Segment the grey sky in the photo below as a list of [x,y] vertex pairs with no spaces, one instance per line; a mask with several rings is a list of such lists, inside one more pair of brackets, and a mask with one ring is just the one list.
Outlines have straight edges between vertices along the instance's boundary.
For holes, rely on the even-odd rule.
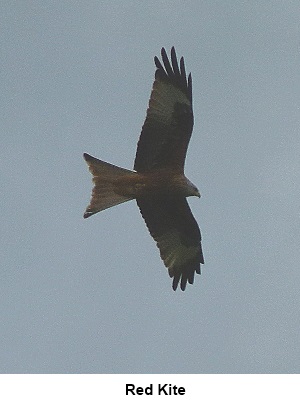
[[[300,244],[299,30],[300,10],[298,1],[212,1],[118,1],[37,1],[1,2],[1,31],[1,191],[0,373],[232,373],[299,372]],[[187,71],[192,71],[195,124],[186,164],[186,174],[200,189],[202,199],[188,198],[202,232],[205,263],[201,274],[185,292],[173,292],[167,273],[134,201],[115,207],[86,220],[81,217],[90,198],[92,182],[81,153],[87,152],[99,158],[132,169],[136,146],[145,115],[155,70],[153,59],[164,45],[168,51],[173,44],[179,56],[184,55]]]

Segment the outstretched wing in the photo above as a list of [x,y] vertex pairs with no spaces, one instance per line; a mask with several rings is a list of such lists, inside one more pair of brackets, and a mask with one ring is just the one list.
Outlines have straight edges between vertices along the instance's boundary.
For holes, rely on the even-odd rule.
[[174,47],[171,48],[171,64],[164,48],[161,51],[163,66],[156,56],[154,60],[157,68],[155,78],[145,121],[142,130],[138,144],[134,167],[137,172],[144,172],[158,168],[171,168],[180,172],[183,172],[186,153],[193,127],[192,94],[192,79],[190,73],[187,80],[185,69],[184,58],[180,58],[180,66],[178,63]]
[[201,234],[197,223],[192,214],[188,204],[185,198],[177,197],[156,197],[136,198],[141,213],[152,236],[155,240],[160,251],[161,258],[168,269],[170,277],[173,277],[173,288],[175,291],[179,283],[182,290],[185,290],[187,281],[193,285],[195,272],[200,274],[200,264],[204,262],[201,243]]

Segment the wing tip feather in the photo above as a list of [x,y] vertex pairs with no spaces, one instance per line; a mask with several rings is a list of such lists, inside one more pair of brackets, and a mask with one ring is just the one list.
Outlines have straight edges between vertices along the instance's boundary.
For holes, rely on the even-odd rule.
[[164,47],[161,48],[161,53],[162,63],[156,55],[154,58],[155,65],[157,69],[155,76],[166,80],[170,80],[185,92],[188,96],[191,102],[192,98],[192,84],[191,75],[189,72],[188,79],[186,73],[184,59],[183,57],[180,58],[178,66],[178,61],[175,48],[174,46],[171,47],[170,56],[171,54],[170,60]]
[[198,267],[191,269],[186,273],[182,271],[174,272],[174,269],[170,268],[169,269],[168,268],[170,277],[173,278],[172,287],[175,292],[180,282],[180,290],[185,291],[187,284],[188,283],[192,285],[194,284],[195,273],[196,274],[201,274],[201,265],[198,266]]

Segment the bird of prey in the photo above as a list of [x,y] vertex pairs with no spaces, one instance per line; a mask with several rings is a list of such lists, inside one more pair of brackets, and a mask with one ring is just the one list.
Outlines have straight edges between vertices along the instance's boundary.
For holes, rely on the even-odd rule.
[[85,153],[84,158],[93,177],[94,186],[90,203],[84,214],[84,219],[98,212],[129,200],[135,199],[148,228],[160,251],[160,255],[173,281],[172,286],[175,291],[179,283],[181,290],[185,290],[187,282],[193,285],[195,273],[200,274],[200,264],[204,264],[201,242],[201,233],[185,197],[194,196],[201,197],[198,189],[184,176],[184,166],[186,154],[193,127],[192,92],[192,81],[191,74],[186,77],[185,66],[183,56],[178,63],[174,47],[172,47],[170,61],[164,48],[161,51],[162,63],[156,56],[154,60],[156,67],[155,78],[145,120],[138,143],[133,171],[116,166],[100,160]]

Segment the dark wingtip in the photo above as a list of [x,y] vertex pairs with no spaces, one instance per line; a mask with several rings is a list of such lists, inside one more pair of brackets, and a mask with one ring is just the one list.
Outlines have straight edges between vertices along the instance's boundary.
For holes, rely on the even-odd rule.
[[157,56],[154,56],[154,59],[155,65],[158,69],[160,66],[161,65],[159,60]]
[[[180,274],[178,275],[179,274],[174,274],[172,285],[173,290],[176,291],[177,288],[180,280]],[[183,290],[185,289],[180,288]]]
[[[180,289],[183,291],[185,291],[187,282],[187,279],[183,279],[182,277],[180,285]],[[177,279],[175,279],[175,276],[173,282],[172,287],[175,292],[177,288],[179,283],[179,278]]]
[[181,281],[180,287],[182,291],[185,291],[186,286],[187,282],[187,278],[185,277],[183,277],[182,276]]
[[[180,282],[180,290],[185,291],[187,284],[188,283],[192,285],[194,284],[195,273],[197,274],[201,274],[201,266],[199,263],[199,266],[194,268],[187,273],[180,272],[178,273],[169,270],[169,276],[173,278],[172,287],[175,292]],[[203,260],[204,262],[203,257],[201,263]]]
[[173,47],[172,45],[170,53],[170,60],[167,54],[166,50],[163,46],[161,49],[161,56],[162,62],[156,55],[154,58],[155,65],[157,69],[154,77],[167,80],[178,86],[183,92],[185,92],[191,102],[192,102],[192,85],[191,74],[189,74],[187,78],[185,67],[184,59],[182,56],[178,61],[174,45]]

